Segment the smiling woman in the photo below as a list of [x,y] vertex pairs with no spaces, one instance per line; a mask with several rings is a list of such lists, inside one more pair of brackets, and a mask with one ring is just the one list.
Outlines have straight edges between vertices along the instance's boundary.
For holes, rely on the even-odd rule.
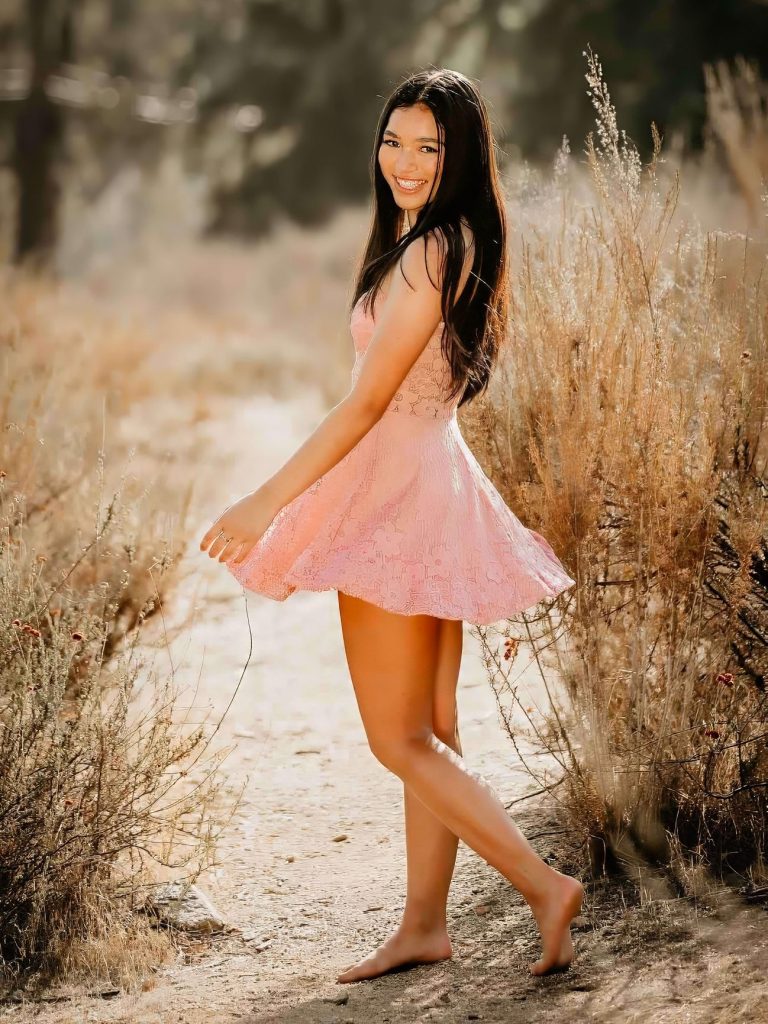
[[384,132],[378,156],[381,171],[394,190],[401,193],[401,209],[416,211],[425,202],[421,194],[426,190],[430,196],[439,185],[442,163],[440,159],[441,149],[437,136],[438,128],[430,108],[422,103],[409,107],[394,109]]
[[486,625],[558,595],[575,584],[544,537],[525,526],[505,503],[465,443],[458,426],[457,408],[485,388],[506,326],[507,293],[506,225],[489,122],[482,98],[467,77],[446,69],[421,72],[405,80],[388,100],[378,125],[372,159],[374,215],[356,286],[349,324],[356,352],[347,395],[276,474],[220,516],[200,542],[248,589],[280,601],[296,590],[337,590],[342,633],[350,674],[371,751],[404,782],[408,887],[402,925],[388,941],[338,976],[341,983],[374,977],[404,963],[437,961],[452,955],[444,913],[459,837],[524,893],[542,936],[542,958],[530,968],[535,975],[566,968],[574,954],[568,923],[580,911],[582,883],[547,866],[524,838],[493,791],[461,759],[455,699],[464,621]]

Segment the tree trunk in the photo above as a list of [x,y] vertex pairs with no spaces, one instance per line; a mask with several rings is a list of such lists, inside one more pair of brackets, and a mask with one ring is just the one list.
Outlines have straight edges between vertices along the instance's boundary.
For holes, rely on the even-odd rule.
[[72,55],[72,0],[27,0],[27,31],[31,61],[31,81],[28,95],[20,104],[15,120],[13,166],[17,182],[17,216],[14,261],[43,266],[49,262],[54,252],[57,239],[60,187],[57,164],[64,133],[64,113],[62,108],[52,101],[46,91],[46,82]]

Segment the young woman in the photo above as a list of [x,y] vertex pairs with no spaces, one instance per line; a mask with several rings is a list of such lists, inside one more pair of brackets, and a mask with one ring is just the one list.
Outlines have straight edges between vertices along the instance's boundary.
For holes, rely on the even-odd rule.
[[377,127],[372,165],[374,218],[354,291],[350,328],[356,351],[349,392],[276,474],[221,513],[201,540],[201,549],[227,566],[244,587],[280,601],[298,589],[337,590],[343,644],[359,709],[372,753],[403,781],[407,859],[407,895],[401,926],[382,946],[338,975],[340,983],[375,977],[403,964],[435,962],[452,956],[445,909],[459,838],[497,869],[523,894],[537,922],[543,948],[530,973],[539,975],[567,967],[574,955],[569,923],[581,908],[583,888],[578,880],[552,869],[535,853],[488,784],[463,761],[457,722],[456,692],[464,622],[489,625],[575,585],[545,539],[519,521],[486,476],[460,434],[455,410],[485,388],[506,326],[508,274],[506,226],[491,128],[485,104],[471,80],[454,71],[442,69],[416,72],[401,83],[387,101]]

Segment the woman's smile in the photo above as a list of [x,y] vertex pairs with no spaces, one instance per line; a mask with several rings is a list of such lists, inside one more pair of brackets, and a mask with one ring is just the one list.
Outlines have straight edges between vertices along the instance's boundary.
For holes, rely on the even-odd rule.
[[394,180],[398,186],[404,191],[409,192],[415,192],[426,183],[426,179],[416,179],[402,178],[395,176]]

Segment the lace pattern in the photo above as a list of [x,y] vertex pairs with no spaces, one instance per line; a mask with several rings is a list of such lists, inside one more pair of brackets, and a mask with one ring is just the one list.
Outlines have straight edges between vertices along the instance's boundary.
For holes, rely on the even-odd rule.
[[[445,324],[441,320],[437,327],[403,381],[384,412],[445,420],[455,418],[460,396],[448,400],[452,381],[450,367],[442,352],[441,343]],[[352,324],[356,355],[351,374],[351,382],[353,386],[360,374],[366,352],[374,331],[375,325],[372,319],[363,312],[362,303],[365,296],[361,296],[352,314]]]
[[[522,524],[497,491],[462,437],[456,416],[457,398],[448,403],[449,368],[440,348],[442,323],[431,337],[383,416],[337,464],[280,511],[240,566],[226,565],[242,586],[282,602],[297,589],[317,591],[335,589],[401,614],[427,614],[479,625],[497,623],[575,585],[545,538]],[[373,333],[373,319],[357,304],[350,320],[356,355],[351,380],[356,380]]]

